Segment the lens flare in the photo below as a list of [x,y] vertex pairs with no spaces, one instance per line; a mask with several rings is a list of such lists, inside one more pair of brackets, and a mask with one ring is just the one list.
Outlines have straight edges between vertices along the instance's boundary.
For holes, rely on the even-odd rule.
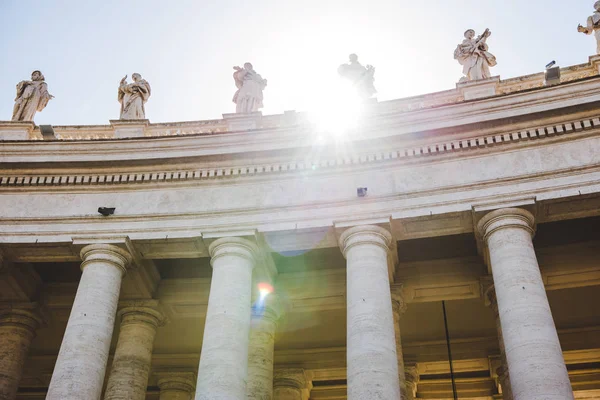
[[269,284],[265,282],[262,282],[258,284],[258,289],[261,300],[262,299],[266,298],[267,296],[273,292],[273,287]]

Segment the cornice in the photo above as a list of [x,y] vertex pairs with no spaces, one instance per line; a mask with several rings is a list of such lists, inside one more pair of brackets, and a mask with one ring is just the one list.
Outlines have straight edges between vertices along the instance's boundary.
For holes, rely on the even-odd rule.
[[[238,159],[245,154],[299,150],[314,147],[317,128],[304,117],[289,122],[285,115],[260,117],[260,121],[272,121],[254,129],[243,131],[223,130],[211,133],[167,134],[162,131],[168,128],[169,132],[181,124],[154,124],[150,126],[148,137],[121,139],[108,139],[108,127],[56,127],[58,137],[61,130],[71,131],[80,140],[30,141],[0,141],[0,148],[4,162],[19,163],[98,162],[144,160],[166,160],[179,158],[235,155]],[[524,92],[505,94],[477,100],[403,112],[385,102],[369,105],[364,123],[352,134],[347,134],[346,144],[358,143],[362,146],[378,139],[393,140],[410,134],[462,127],[486,122],[504,120],[498,125],[505,125],[512,119],[542,113],[551,113],[557,110],[600,102],[600,79],[592,78]],[[194,123],[200,126],[209,121],[199,121]],[[98,138],[92,139],[96,133],[101,134]]]
[[342,156],[327,155],[323,158],[319,157],[278,161],[243,165],[215,166],[192,169],[177,168],[157,170],[150,172],[76,173],[64,173],[42,174],[26,173],[16,174],[9,171],[0,171],[0,188],[40,188],[49,189],[81,187],[107,187],[135,185],[159,185],[231,179],[235,178],[287,176],[308,171],[331,172],[345,168],[361,168],[378,165],[384,162],[394,162],[402,164],[417,162],[431,162],[434,158],[449,157],[462,157],[469,153],[477,154],[483,150],[494,152],[509,148],[517,144],[532,143],[536,144],[550,142],[568,134],[579,132],[594,134],[594,130],[600,127],[600,117],[573,120],[504,133],[482,135],[459,139],[445,138],[438,141],[412,146],[382,149]]

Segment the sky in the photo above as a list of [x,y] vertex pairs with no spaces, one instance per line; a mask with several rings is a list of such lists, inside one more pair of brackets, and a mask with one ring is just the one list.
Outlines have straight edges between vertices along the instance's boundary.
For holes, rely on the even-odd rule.
[[231,100],[235,90],[232,67],[250,60],[258,73],[268,80],[263,114],[278,114],[286,110],[307,111],[326,108],[338,81],[337,67],[346,61],[350,53],[358,54],[360,62],[376,66],[375,83],[380,101],[451,89],[461,76],[461,67],[453,57],[454,50],[468,27],[480,33],[487,27],[493,32],[487,43],[499,62],[491,71],[504,79],[543,71],[545,65],[553,59],[562,67],[586,62],[596,49],[595,37],[578,33],[576,28],[593,12],[593,0],[301,0],[193,0],[99,0],[95,1],[63,0],[0,0],[0,120],[10,120],[15,96],[15,85],[37,69],[43,71],[50,93],[56,97],[35,118],[36,124],[67,125],[108,124],[110,119],[118,119],[120,106],[117,100],[117,89],[122,76],[138,72],[151,84],[152,94],[146,106],[146,116],[153,123],[213,119],[236,110]]

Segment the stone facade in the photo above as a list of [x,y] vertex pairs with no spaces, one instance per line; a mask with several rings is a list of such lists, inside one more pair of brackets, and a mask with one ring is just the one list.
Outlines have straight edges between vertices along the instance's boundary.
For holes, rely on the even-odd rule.
[[[496,78],[459,84],[455,90],[368,105],[359,126],[334,139],[322,135],[303,114],[224,116],[223,120],[160,124],[116,120],[105,126],[54,127],[55,141],[44,140],[37,126],[21,122],[0,123],[0,399],[141,399],[154,400],[285,399],[342,400],[452,399],[452,390],[441,304],[445,300],[456,387],[460,399],[600,399],[600,293],[600,267],[598,263],[600,208],[600,134],[598,57],[586,64],[562,69],[562,84],[545,87],[539,75],[502,80]],[[272,284],[275,293],[259,293],[258,284]],[[109,217],[96,213],[99,207],[116,208]],[[357,188],[368,188],[367,196],[357,196]]]

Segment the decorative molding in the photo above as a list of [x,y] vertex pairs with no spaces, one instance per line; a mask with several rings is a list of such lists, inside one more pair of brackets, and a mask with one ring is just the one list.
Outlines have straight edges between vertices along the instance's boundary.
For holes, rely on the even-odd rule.
[[5,175],[0,177],[0,187],[45,187],[68,186],[96,186],[177,182],[235,178],[271,174],[283,174],[303,171],[320,170],[401,160],[407,161],[425,157],[437,156],[466,151],[472,151],[488,147],[512,144],[524,141],[546,139],[565,134],[594,129],[600,127],[600,117],[579,120],[506,133],[451,140],[392,150],[383,150],[338,158],[318,160],[299,160],[242,166],[215,167],[187,170],[103,174],[41,175]]

